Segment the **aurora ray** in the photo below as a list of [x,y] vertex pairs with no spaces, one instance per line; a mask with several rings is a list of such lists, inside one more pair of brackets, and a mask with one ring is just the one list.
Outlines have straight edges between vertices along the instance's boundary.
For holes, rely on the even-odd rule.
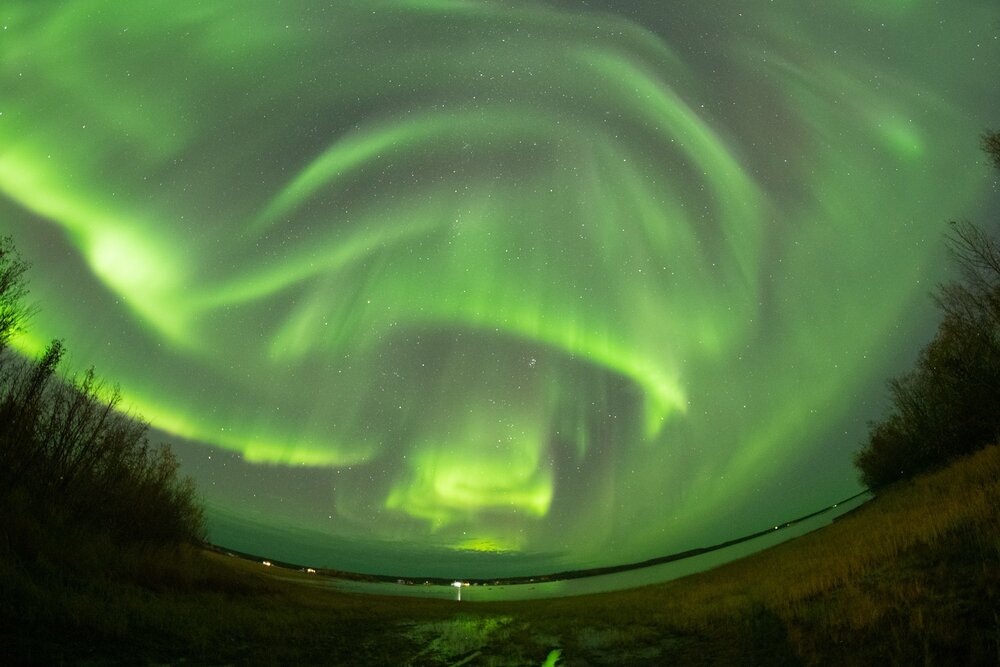
[[[181,442],[184,463],[220,515],[327,536],[390,541],[399,561],[427,546],[545,556],[559,566],[642,558],[732,535],[735,524],[757,527],[854,491],[850,457],[889,370],[916,347],[930,320],[922,298],[943,272],[938,235],[943,219],[976,214],[993,196],[975,142],[996,111],[997,12],[971,0],[943,9],[925,1],[806,9],[794,2],[652,3],[501,2],[493,0],[336,2],[30,2],[13,0],[0,9],[0,224],[35,262],[30,284],[41,310],[18,346],[31,353],[52,337],[64,338],[78,368],[95,364],[156,427]],[[243,549],[274,553],[247,531]]]

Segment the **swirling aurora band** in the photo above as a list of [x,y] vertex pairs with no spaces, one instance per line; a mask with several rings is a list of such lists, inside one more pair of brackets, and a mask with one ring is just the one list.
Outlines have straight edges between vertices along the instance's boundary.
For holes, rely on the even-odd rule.
[[[159,430],[184,439],[183,460],[215,508],[262,524],[300,526],[316,534],[391,540],[400,557],[425,546],[534,554],[573,564],[648,556],[733,532],[733,521],[774,520],[854,488],[848,462],[867,408],[902,334],[927,328],[927,310],[916,305],[942,273],[938,237],[942,220],[978,210],[989,195],[975,140],[989,116],[998,45],[986,27],[996,12],[969,0],[945,11],[930,2],[852,3],[817,11],[792,2],[629,4],[631,15],[578,3],[457,2],[90,2],[5,2],[0,57],[0,222],[35,263],[30,282],[41,311],[17,345],[30,354],[52,337],[64,337],[78,367],[95,364]],[[266,488],[245,488],[256,463]],[[298,484],[296,475],[320,474],[323,485]]]

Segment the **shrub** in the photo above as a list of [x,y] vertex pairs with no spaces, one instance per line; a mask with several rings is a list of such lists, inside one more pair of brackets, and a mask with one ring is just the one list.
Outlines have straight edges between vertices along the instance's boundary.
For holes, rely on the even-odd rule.
[[[960,280],[938,287],[935,299],[944,316],[934,338],[920,354],[915,370],[889,383],[893,406],[888,417],[871,425],[868,440],[855,458],[862,482],[873,489],[944,464],[958,457],[1000,440],[1000,243],[979,227],[964,221],[953,224],[947,239],[949,250],[960,271]],[[1000,133],[987,133],[982,145],[1000,170]]]
[[[147,423],[119,410],[121,397],[117,387],[108,388],[90,368],[81,378],[60,378],[56,372],[64,353],[63,342],[55,340],[34,363],[19,357],[2,347],[13,332],[21,327],[30,311],[22,305],[26,290],[23,277],[26,266],[17,255],[9,239],[0,239],[0,510],[8,515],[7,526],[24,525],[11,512],[29,512],[50,522],[56,531],[63,526],[85,526],[122,540],[157,543],[198,542],[204,539],[203,515],[191,480],[178,477],[178,463],[168,445],[149,446]],[[11,543],[11,535],[5,530],[6,543]]]
[[24,276],[28,268],[27,264],[21,259],[11,237],[0,237],[0,353],[4,350],[11,336],[22,329],[31,313],[31,308],[25,304],[27,288]]

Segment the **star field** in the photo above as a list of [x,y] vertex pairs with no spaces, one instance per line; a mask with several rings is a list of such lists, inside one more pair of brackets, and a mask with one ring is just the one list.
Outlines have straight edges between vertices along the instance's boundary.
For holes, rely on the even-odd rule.
[[883,405],[884,377],[906,366],[935,324],[928,292],[948,274],[940,240],[946,219],[977,216],[998,198],[977,143],[982,129],[997,122],[997,10],[977,1],[846,2],[820,8],[782,0],[711,3],[430,0],[239,2],[12,2],[0,9],[0,226],[33,262],[30,283],[39,312],[16,346],[34,354],[52,337],[64,338],[74,369],[94,365],[178,452],[208,502],[210,538],[235,548],[336,567],[401,571],[427,554],[473,572],[628,561],[721,540],[816,508],[857,491],[850,455]]

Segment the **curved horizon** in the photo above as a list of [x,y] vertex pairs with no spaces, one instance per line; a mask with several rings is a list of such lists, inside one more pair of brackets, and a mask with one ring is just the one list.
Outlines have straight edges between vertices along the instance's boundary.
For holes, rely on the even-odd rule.
[[209,535],[243,551],[321,557],[331,566],[418,567],[434,562],[510,572],[586,570],[603,559],[636,564],[795,514],[860,488],[851,458],[886,403],[885,379],[907,366],[937,323],[929,289],[949,276],[942,239],[948,218],[981,219],[1000,196],[977,142],[1000,102],[992,66],[1000,57],[993,10],[971,0],[940,6],[924,2],[804,7],[790,0],[704,3],[447,0],[236,2],[11,2],[0,9],[0,223],[33,265],[29,280],[39,311],[16,348],[33,355],[50,339],[63,338],[72,371],[94,366],[174,449],[206,500]]
[[[712,545],[691,548],[684,551],[650,558],[637,562],[603,565],[582,569],[543,573],[499,576],[447,577],[426,574],[420,575],[384,574],[386,573],[344,571],[306,564],[288,562],[258,554],[245,553],[219,544],[205,543],[206,547],[214,551],[277,567],[311,573],[328,578],[403,584],[407,585],[426,584],[445,586],[454,586],[460,582],[466,585],[516,586],[531,583],[552,582],[594,577],[647,568],[693,558],[741,544],[790,528],[805,521],[827,513],[866,495],[873,495],[870,489],[865,490],[823,508],[768,528]],[[846,511],[844,515],[862,507],[857,505]],[[820,530],[821,526],[812,530]]]

